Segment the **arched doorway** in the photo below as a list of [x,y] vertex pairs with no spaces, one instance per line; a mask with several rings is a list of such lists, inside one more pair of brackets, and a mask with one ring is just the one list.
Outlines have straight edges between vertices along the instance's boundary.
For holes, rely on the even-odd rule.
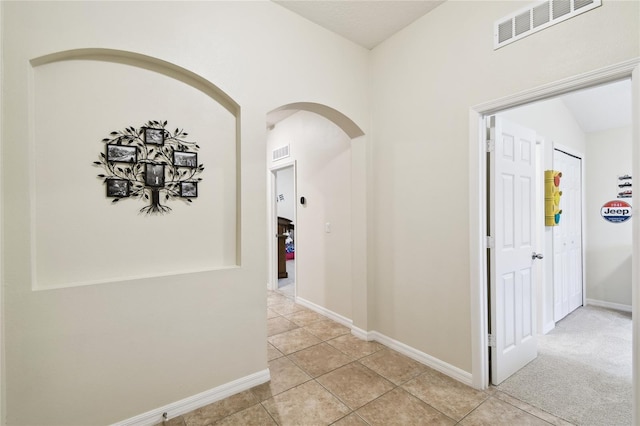
[[[295,276],[295,298],[297,302],[331,317],[350,327],[353,322],[353,258],[356,246],[360,254],[359,234],[354,233],[354,218],[364,213],[357,210],[363,203],[356,202],[354,211],[354,197],[363,196],[360,180],[354,185],[353,174],[365,172],[353,169],[353,141],[365,134],[351,119],[333,108],[318,103],[293,103],[275,109],[267,115],[268,222],[269,288],[275,291],[278,287],[278,252],[286,247],[287,264],[286,279]],[[293,171],[292,191],[288,195],[276,188],[277,175],[286,170]],[[287,218],[278,216],[278,205],[294,205]],[[278,220],[290,226],[279,233]],[[278,250],[278,234],[282,240]]]

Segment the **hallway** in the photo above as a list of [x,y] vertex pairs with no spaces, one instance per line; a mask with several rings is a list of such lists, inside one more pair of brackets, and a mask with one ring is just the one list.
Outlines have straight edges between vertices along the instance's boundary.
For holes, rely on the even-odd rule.
[[289,298],[275,292],[268,291],[268,352],[271,381],[223,400],[170,420],[164,424],[185,426],[216,425],[392,425],[571,425],[562,420],[509,396],[493,387],[484,392],[475,390],[378,343],[363,341],[351,335],[349,329],[295,303]]

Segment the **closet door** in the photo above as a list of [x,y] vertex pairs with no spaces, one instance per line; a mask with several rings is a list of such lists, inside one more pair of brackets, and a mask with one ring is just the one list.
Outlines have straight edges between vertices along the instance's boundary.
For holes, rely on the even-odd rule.
[[562,171],[562,176],[560,188],[562,192],[560,206],[562,213],[559,225],[553,228],[553,236],[554,258],[553,266],[554,286],[554,321],[558,321],[583,304],[582,213],[582,180],[581,159],[559,150],[554,150],[554,170]]

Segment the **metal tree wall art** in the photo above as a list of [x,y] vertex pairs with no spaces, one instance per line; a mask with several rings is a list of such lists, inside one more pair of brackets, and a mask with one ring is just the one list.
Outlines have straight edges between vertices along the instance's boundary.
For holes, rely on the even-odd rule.
[[137,198],[144,201],[148,201],[148,205],[140,209],[141,214],[168,213],[172,208],[160,203],[177,198],[189,203],[198,195],[198,183],[203,179],[198,177],[204,170],[204,164],[198,164],[197,157],[198,144],[185,138],[189,135],[183,129],[177,128],[172,132],[166,129],[167,121],[150,121],[138,128],[129,127],[119,131],[114,131],[101,141],[105,144],[105,151],[100,153],[99,160],[94,162],[95,167],[102,167],[106,172],[97,175],[106,186],[106,197],[113,198],[112,203],[116,203],[125,198]]

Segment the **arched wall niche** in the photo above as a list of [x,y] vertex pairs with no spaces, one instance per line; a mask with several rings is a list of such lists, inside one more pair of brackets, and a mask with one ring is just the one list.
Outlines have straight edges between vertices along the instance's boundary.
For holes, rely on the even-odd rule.
[[[31,255],[32,289],[42,290],[156,277],[188,274],[237,267],[240,263],[240,106],[227,94],[208,80],[180,66],[142,54],[120,50],[91,48],[63,51],[31,59],[29,110],[29,157],[31,204]],[[198,143],[197,159],[205,168],[198,186],[197,199],[178,198],[165,200],[171,211],[164,214],[143,214],[140,209],[146,205],[144,200],[132,198],[121,199],[116,203],[105,195],[104,184],[96,176],[104,171],[91,165],[106,148],[100,141],[114,131],[143,127],[148,120],[167,120],[167,130],[184,129],[190,140]]]
[[51,63],[72,60],[92,60],[117,63],[129,65],[159,73],[177,80],[181,81],[206,94],[223,106],[234,116],[239,117],[240,113],[240,106],[228,95],[214,84],[206,79],[191,71],[166,61],[146,55],[134,52],[113,49],[99,48],[87,48],[62,51],[41,56],[30,61],[32,67],[34,68]]

